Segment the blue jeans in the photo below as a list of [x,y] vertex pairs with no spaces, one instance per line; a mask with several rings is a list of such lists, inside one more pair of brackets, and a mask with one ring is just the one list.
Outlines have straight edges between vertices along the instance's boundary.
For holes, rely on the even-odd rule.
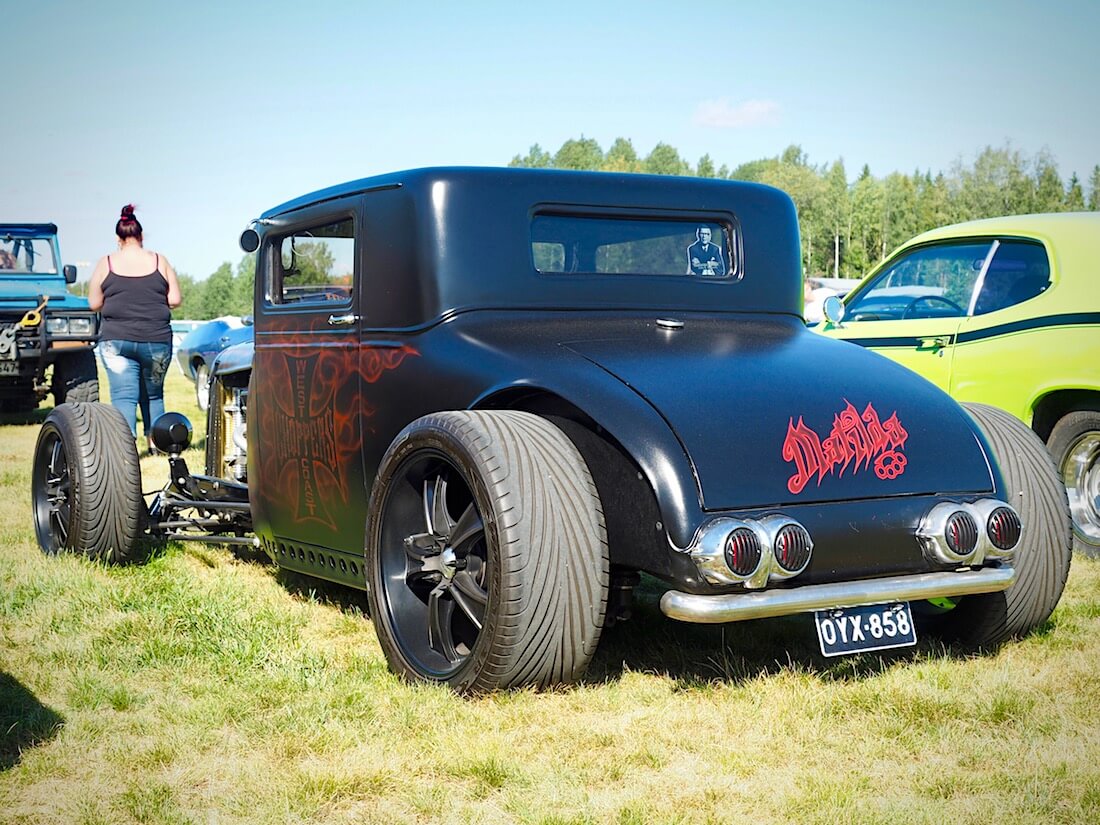
[[132,432],[137,435],[137,406],[141,404],[144,433],[148,436],[151,423],[164,412],[163,389],[164,379],[171,360],[171,343],[138,342],[123,340],[105,340],[100,343],[100,351],[109,382],[111,402],[123,415],[129,424]]

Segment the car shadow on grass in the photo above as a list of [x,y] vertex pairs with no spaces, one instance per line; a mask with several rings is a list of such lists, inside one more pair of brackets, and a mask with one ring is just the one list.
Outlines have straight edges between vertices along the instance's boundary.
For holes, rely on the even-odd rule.
[[275,567],[275,580],[290,593],[300,599],[334,607],[344,612],[369,617],[369,609],[366,591],[293,572],[284,568]]
[[10,674],[0,671],[0,774],[19,764],[23,751],[52,739],[64,724],[64,717],[41,703],[35,695]]
[[[596,653],[581,683],[588,686],[618,682],[629,672],[654,674],[675,680],[677,690],[700,690],[723,684],[736,686],[758,678],[789,672],[809,674],[830,681],[858,681],[877,676],[896,664],[947,656],[964,658],[975,655],[974,651],[949,646],[932,637],[921,638],[919,628],[917,646],[832,658],[821,655],[812,613],[715,625],[686,623],[667,618],[660,612],[659,599],[667,587],[645,576],[636,593],[631,618],[605,628]],[[296,598],[328,606],[370,621],[367,592],[273,566],[273,575],[278,583]]]

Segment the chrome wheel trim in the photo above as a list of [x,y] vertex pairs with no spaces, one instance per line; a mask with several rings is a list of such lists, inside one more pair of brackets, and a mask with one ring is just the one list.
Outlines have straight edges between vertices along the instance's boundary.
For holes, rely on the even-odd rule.
[[1066,487],[1075,533],[1078,538],[1087,544],[1100,547],[1100,432],[1093,431],[1084,434],[1073,443],[1066,453],[1060,469],[1062,478]]

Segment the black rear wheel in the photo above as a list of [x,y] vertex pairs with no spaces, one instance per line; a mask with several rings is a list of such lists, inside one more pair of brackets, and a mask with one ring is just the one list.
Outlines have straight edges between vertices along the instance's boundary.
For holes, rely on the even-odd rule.
[[128,425],[120,413],[111,406],[100,404],[63,404],[53,410],[42,425],[36,445],[32,471],[32,505],[37,539],[44,552],[51,555],[72,551],[103,562],[120,563],[132,560],[137,553],[145,508],[141,492],[140,468],[134,440]]
[[523,412],[443,412],[417,420],[401,433],[385,456],[372,494],[366,561],[372,618],[392,669],[410,679],[445,683],[462,692],[478,692],[522,685],[568,684],[581,677],[593,653],[603,625],[609,573],[606,533],[598,495],[585,462],[570,440],[549,421]]

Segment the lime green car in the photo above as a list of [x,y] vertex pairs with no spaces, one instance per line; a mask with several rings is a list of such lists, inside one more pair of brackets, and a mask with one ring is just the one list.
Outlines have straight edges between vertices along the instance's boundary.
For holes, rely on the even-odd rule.
[[1024,421],[1045,440],[1067,487],[1074,524],[1075,549],[1088,555],[1100,555],[1100,212],[1012,216],[962,223],[925,232],[901,246],[840,302],[830,301],[820,333],[868,347],[918,372],[960,401],[994,404]]

